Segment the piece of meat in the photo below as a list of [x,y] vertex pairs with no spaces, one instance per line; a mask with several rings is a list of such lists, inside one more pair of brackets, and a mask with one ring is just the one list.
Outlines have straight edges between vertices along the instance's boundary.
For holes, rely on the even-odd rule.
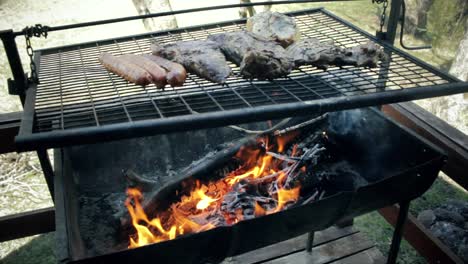
[[156,63],[151,60],[140,55],[126,54],[121,56],[120,57],[120,58],[136,65],[144,69],[150,74],[152,78],[152,82],[155,83],[156,87],[161,89],[165,87],[167,83],[166,78],[166,71],[162,68]]
[[112,55],[108,53],[101,53],[99,57],[100,63],[108,70],[120,76],[129,82],[134,83],[140,85],[147,85],[152,82],[152,78],[150,74],[144,69],[134,64],[120,58]]
[[246,26],[247,30],[257,35],[259,35],[265,38],[272,39],[279,43],[285,48],[292,44],[300,39],[301,34],[299,29],[296,24],[295,20],[293,18],[277,12],[264,11],[253,16],[247,20]]
[[301,40],[287,48],[287,53],[294,61],[296,67],[304,65],[312,65],[324,69],[331,65],[334,66],[341,66],[350,65],[362,67],[377,67],[379,60],[385,60],[386,56],[380,46],[372,42],[347,48],[341,48],[333,44],[333,42],[321,42],[317,39],[313,38]]
[[151,60],[167,71],[167,73],[166,77],[167,83],[171,85],[171,87],[177,87],[181,86],[185,83],[186,77],[186,71],[184,67],[180,64],[170,61],[161,57],[149,54],[145,54],[144,57],[149,59]]
[[293,67],[293,61],[288,57],[284,48],[277,43],[246,31],[240,31],[242,32],[223,33],[209,36],[208,39],[217,43],[225,55],[227,59],[237,64],[240,68],[241,74],[245,77],[250,79],[254,78],[263,79],[271,79],[285,76],[290,73]]
[[378,66],[378,61],[385,61],[388,59],[386,54],[380,46],[370,41],[367,43],[344,49],[343,56],[341,57],[341,61],[336,64],[339,66],[343,63],[342,65],[352,65],[360,67],[368,67],[373,68]]
[[186,70],[210,81],[223,84],[231,73],[231,70],[224,56],[216,43],[211,41],[201,41],[197,40],[195,41],[184,41],[168,44],[161,46],[157,44],[152,44],[151,47],[153,55],[156,55],[181,64],[186,68]]

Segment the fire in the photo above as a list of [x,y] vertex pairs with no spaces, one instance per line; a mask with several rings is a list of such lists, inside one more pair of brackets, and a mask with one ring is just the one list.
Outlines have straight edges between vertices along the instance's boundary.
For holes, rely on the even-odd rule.
[[206,195],[203,191],[204,190],[197,190],[197,195],[201,197],[200,201],[197,203],[196,208],[199,210],[203,210],[209,207],[212,203],[220,199],[214,199]]
[[[244,162],[238,169],[230,172],[222,179],[206,183],[196,182],[189,193],[181,196],[179,201],[172,203],[167,209],[160,212],[152,212],[153,218],[149,217],[145,212],[141,203],[144,198],[141,192],[137,189],[131,188],[127,189],[127,197],[125,204],[131,218],[136,233],[130,237],[129,248],[133,248],[176,238],[181,235],[205,231],[220,226],[234,224],[247,218],[266,215],[280,211],[297,202],[300,196],[300,186],[292,186],[290,177],[295,173],[287,172],[284,161],[265,154],[275,147],[278,153],[284,152],[286,146],[297,134],[278,137],[277,145],[270,145],[267,137],[260,142],[261,148],[254,147],[241,149],[235,156]],[[235,203],[230,203],[228,197],[244,190],[249,184],[256,184],[269,192],[267,197],[261,196],[263,200],[250,203],[252,207],[252,215],[247,214],[243,207],[236,207]],[[292,150],[291,156],[297,156],[299,151],[295,145]],[[298,170],[305,170],[301,166]]]

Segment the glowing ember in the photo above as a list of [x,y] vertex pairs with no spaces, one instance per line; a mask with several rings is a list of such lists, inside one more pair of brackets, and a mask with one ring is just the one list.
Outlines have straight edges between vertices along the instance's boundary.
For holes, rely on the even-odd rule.
[[[278,137],[277,145],[269,145],[267,138],[260,140],[258,149],[253,147],[241,149],[235,156],[242,161],[242,165],[237,169],[228,173],[224,178],[202,184],[197,181],[195,186],[190,187],[192,191],[181,196],[179,201],[174,202],[165,210],[156,213],[154,218],[150,219],[145,213],[141,204],[144,196],[136,189],[128,188],[127,193],[127,199],[125,205],[131,217],[136,234],[130,237],[129,248],[137,247],[172,239],[184,234],[202,232],[219,226],[235,224],[240,221],[277,212],[284,209],[298,201],[300,194],[300,187],[295,178],[299,173],[305,173],[306,167],[292,162],[287,162],[269,155],[265,152],[276,150],[279,154],[285,150],[285,145],[293,139],[297,134]],[[292,150],[291,157],[297,156],[302,153],[295,145]]]

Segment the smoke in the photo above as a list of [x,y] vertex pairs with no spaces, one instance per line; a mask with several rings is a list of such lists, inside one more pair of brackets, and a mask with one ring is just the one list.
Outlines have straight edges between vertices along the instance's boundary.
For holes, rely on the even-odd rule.
[[382,179],[382,172],[386,172],[390,174],[389,172],[394,171],[400,166],[391,160],[397,160],[399,155],[392,146],[399,142],[398,138],[400,134],[396,132],[390,122],[371,109],[356,109],[331,113],[328,120],[329,124],[328,132],[331,138],[335,138],[339,149],[352,164],[356,164],[356,169],[366,180],[371,181]]
[[341,135],[345,135],[360,129],[365,124],[365,118],[362,113],[362,109],[354,109],[345,111],[337,112],[330,114],[329,123],[329,127],[330,131],[336,134]]

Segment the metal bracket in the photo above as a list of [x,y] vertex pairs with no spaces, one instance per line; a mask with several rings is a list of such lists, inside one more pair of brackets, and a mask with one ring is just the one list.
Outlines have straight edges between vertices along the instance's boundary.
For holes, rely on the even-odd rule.
[[404,0],[402,0],[401,5],[401,14],[400,21],[399,21],[401,25],[400,30],[400,44],[404,49],[411,50],[415,50],[430,49],[433,47],[430,45],[418,46],[412,47],[405,45],[403,39],[404,35],[404,31],[406,16],[406,5]]
[[24,83],[24,86],[22,85],[20,89],[20,86],[19,88],[16,81],[10,78],[8,78],[7,83],[8,89],[8,93],[11,95],[21,95],[23,91],[22,89],[23,89],[22,87],[26,87],[27,90],[28,85],[27,78],[28,80],[28,77],[26,73],[24,76],[24,80],[26,80]]
[[377,31],[376,32],[376,36],[379,40],[383,40],[383,41],[387,40],[387,32]]

